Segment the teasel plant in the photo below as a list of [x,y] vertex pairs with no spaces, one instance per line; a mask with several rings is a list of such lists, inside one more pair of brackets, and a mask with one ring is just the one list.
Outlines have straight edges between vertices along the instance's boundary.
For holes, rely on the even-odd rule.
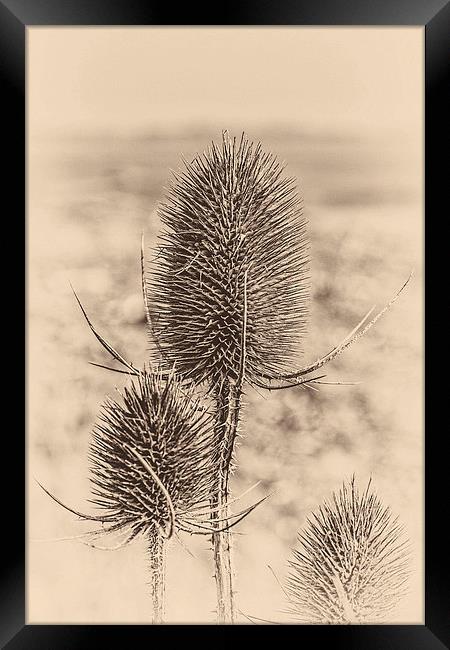
[[407,594],[411,560],[409,540],[405,537],[405,529],[372,489],[371,480],[360,494],[354,475],[349,482],[344,482],[340,490],[327,500],[308,518],[305,526],[298,536],[299,548],[293,550],[289,564],[290,568],[284,590],[288,600],[287,612],[295,622],[310,624],[355,624],[384,622],[395,610],[401,599]]
[[[154,367],[138,369],[126,360],[98,333],[75,293],[77,300],[89,326],[101,344],[125,369],[112,368],[97,363],[93,365],[132,376],[130,384],[120,393],[118,399],[107,398],[102,405],[101,413],[93,430],[89,454],[92,497],[89,501],[98,509],[92,514],[86,514],[66,505],[39,482],[40,487],[58,504],[85,522],[96,522],[99,527],[77,536],[59,539],[75,539],[99,550],[117,550],[140,538],[145,538],[148,550],[153,623],[164,623],[165,597],[165,571],[167,542],[174,536],[181,542],[179,533],[210,535],[212,531],[223,531],[236,525],[263,500],[232,514],[228,503],[227,520],[221,518],[219,511],[211,506],[211,496],[216,488],[217,464],[216,441],[213,418],[207,407],[199,398],[194,385],[188,386],[180,380],[174,368],[169,371]],[[109,533],[121,539],[116,544],[107,546],[99,545],[98,540]]]
[[[383,309],[373,317],[374,307],[338,345],[312,363],[301,366],[299,356],[308,318],[310,288],[307,225],[294,179],[284,175],[284,167],[272,153],[264,152],[261,143],[253,144],[244,133],[238,142],[225,131],[220,146],[213,142],[204,153],[184,162],[184,169],[175,174],[158,211],[163,225],[153,270],[143,278],[149,324],[156,346],[155,361],[168,371],[175,362],[181,380],[197,387],[214,400],[214,449],[218,470],[211,498],[211,509],[227,521],[230,492],[230,476],[234,469],[235,442],[239,434],[245,386],[272,391],[298,386],[313,388],[315,384],[347,382],[325,382],[325,375],[315,373],[365,334],[392,305],[409,280]],[[236,614],[230,530],[215,529],[212,535],[219,623],[234,623]]]
[[[93,334],[120,368],[92,362],[94,366],[131,376],[131,384],[119,402],[107,400],[94,433],[90,457],[95,505],[103,509],[103,514],[88,515],[68,507],[41,485],[54,500],[83,520],[101,523],[101,527],[81,537],[82,541],[98,548],[94,541],[104,533],[124,534],[124,539],[112,549],[125,545],[142,534],[148,538],[152,580],[153,620],[160,623],[163,616],[165,542],[179,532],[211,536],[214,556],[218,623],[233,623],[236,617],[230,530],[267,497],[234,514],[230,507],[240,499],[231,499],[229,483],[234,467],[235,442],[240,433],[240,417],[245,386],[272,391],[298,386],[310,388],[323,382],[325,375],[313,375],[318,369],[327,364],[368,331],[395,301],[409,280],[394,297],[372,320],[373,307],[345,339],[313,364],[294,367],[307,324],[309,300],[309,259],[305,220],[293,178],[284,177],[284,168],[272,154],[264,152],[260,143],[254,144],[243,134],[239,143],[224,131],[221,146],[212,143],[203,155],[194,157],[175,178],[158,210],[164,227],[152,272],[146,274],[144,241],[141,247],[142,286],[147,329],[155,350],[147,368],[140,369],[126,359],[97,332],[76,294],[76,299]],[[186,434],[186,427],[196,435]]]

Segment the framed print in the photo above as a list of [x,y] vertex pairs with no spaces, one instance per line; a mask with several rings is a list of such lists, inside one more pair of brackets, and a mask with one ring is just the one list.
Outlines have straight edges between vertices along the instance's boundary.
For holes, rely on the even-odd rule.
[[138,643],[169,626],[296,626],[301,638],[345,647],[442,648],[448,641],[448,593],[439,559],[446,555],[438,508],[448,496],[442,454],[424,416],[433,398],[425,394],[425,241],[433,215],[442,212],[443,169],[437,162],[446,122],[441,101],[448,7],[442,2],[377,6],[377,13],[363,2],[269,7],[242,7],[232,16],[192,15],[170,21],[160,6],[137,3],[36,3],[1,2],[6,119],[10,140],[7,190],[25,226],[26,258],[26,432],[12,443],[14,499],[6,502],[19,523],[8,527],[2,634],[4,647],[98,647],[113,641]]

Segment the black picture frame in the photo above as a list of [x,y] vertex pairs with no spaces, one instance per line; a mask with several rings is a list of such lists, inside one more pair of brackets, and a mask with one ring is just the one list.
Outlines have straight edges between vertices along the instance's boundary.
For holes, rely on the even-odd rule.
[[[173,4],[141,0],[0,0],[0,76],[3,88],[1,105],[3,113],[3,159],[6,163],[2,193],[9,206],[2,227],[16,225],[19,229],[17,242],[25,232],[24,208],[26,204],[25,164],[26,142],[25,124],[26,28],[37,25],[343,25],[423,26],[425,30],[425,237],[428,246],[431,232],[441,231],[447,205],[448,165],[443,164],[448,107],[445,97],[450,7],[446,0],[326,0],[251,1],[217,6],[189,5],[175,9]],[[443,451],[441,439],[445,437],[445,425],[432,426],[439,403],[444,403],[434,382],[433,389],[426,392],[426,573],[425,594],[426,612],[424,625],[334,626],[296,626],[295,637],[299,643],[370,650],[374,649],[435,650],[450,646],[450,589],[445,569],[448,564],[448,540],[443,531],[443,519],[449,504],[448,457]],[[167,626],[121,625],[27,625],[25,619],[25,435],[16,429],[20,406],[14,410],[13,424],[3,426],[3,466],[11,470],[10,478],[3,481],[3,567],[1,585],[0,643],[9,650],[24,648],[103,648],[113,644],[135,647],[139,643],[167,638]],[[427,321],[426,376],[431,378],[439,353],[432,348],[437,342],[442,315],[434,321],[429,315],[430,300],[426,300]],[[20,293],[7,282],[10,293],[6,298],[8,333],[22,334],[15,315],[20,308],[12,308]],[[437,249],[426,257],[426,291],[433,285],[437,277],[436,265],[446,256]],[[9,368],[19,368],[17,353],[21,346],[6,345],[12,358],[5,360]],[[8,394],[3,391],[5,412],[12,410]],[[8,278],[16,272],[15,268],[8,266]],[[255,631],[255,626],[234,626]],[[221,638],[226,638],[228,631],[220,631]]]

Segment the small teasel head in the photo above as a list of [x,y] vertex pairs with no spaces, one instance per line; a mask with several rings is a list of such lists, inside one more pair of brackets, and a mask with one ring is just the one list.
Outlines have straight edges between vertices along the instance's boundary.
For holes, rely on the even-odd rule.
[[305,623],[328,624],[341,624],[383,622],[387,619],[407,590],[410,560],[407,540],[403,536],[403,529],[391,512],[370,489],[370,481],[362,494],[357,490],[354,476],[349,483],[344,483],[339,492],[333,494],[330,502],[326,501],[312,516],[299,536],[300,548],[295,550],[289,563],[290,571],[286,584],[286,591],[289,601],[289,612],[295,620]]
[[153,332],[164,361],[169,366],[176,361],[178,371],[183,378],[214,387],[227,380],[237,383],[245,378],[251,383],[262,376],[277,377],[280,372],[291,367],[305,332],[309,292],[306,223],[293,179],[284,176],[283,167],[271,153],[264,152],[260,143],[255,145],[243,134],[239,142],[224,132],[221,145],[211,144],[204,154],[196,156],[175,178],[158,212],[166,229],[161,236],[157,264],[148,289],[148,298],[153,317]]
[[97,332],[76,296],[88,324],[101,344],[126,370],[92,364],[134,377],[124,390],[120,400],[106,399],[98,422],[94,428],[90,450],[91,474],[93,498],[89,500],[102,510],[99,514],[86,514],[66,505],[39,482],[40,487],[58,504],[85,521],[101,522],[103,527],[75,537],[81,541],[83,537],[97,537],[109,532],[125,534],[125,539],[116,548],[124,546],[142,532],[153,538],[170,538],[176,530],[205,535],[226,530],[238,524],[265,498],[224,519],[211,504],[212,495],[217,494],[217,478],[220,468],[221,449],[215,430],[215,419],[206,397],[199,398],[197,387],[186,382],[173,367],[168,369],[161,366],[139,369],[127,361]]
[[176,529],[190,529],[190,510],[199,508],[208,501],[215,474],[211,417],[199,403],[191,390],[181,385],[175,373],[149,372],[145,369],[124,390],[120,401],[109,399],[104,403],[101,416],[94,430],[90,453],[93,496],[92,502],[100,508],[112,527],[131,530],[133,536],[143,532],[149,536],[159,534],[169,538]]

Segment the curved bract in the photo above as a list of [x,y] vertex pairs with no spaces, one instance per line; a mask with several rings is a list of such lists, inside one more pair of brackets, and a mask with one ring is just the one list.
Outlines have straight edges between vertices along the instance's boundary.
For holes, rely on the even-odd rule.
[[278,377],[280,372],[291,369],[306,325],[309,292],[306,223],[293,180],[283,176],[283,167],[272,154],[264,152],[260,144],[254,145],[243,135],[238,143],[224,132],[221,147],[213,143],[204,154],[196,156],[175,179],[159,212],[166,229],[161,238],[157,263],[148,291],[148,299],[153,317],[153,331],[164,360],[170,366],[176,361],[178,371],[183,378],[215,387],[225,379],[238,382],[242,375],[245,355],[245,377],[251,383],[262,376]]

